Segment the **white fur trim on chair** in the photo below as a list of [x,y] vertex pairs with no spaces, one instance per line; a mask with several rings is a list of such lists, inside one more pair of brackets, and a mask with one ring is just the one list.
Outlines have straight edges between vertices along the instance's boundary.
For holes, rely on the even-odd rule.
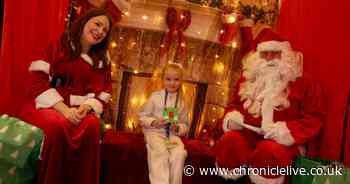
[[90,93],[84,96],[74,95],[70,95],[70,105],[73,106],[78,106],[84,103],[87,99],[92,98],[96,97],[95,96],[95,94],[94,93]]
[[83,104],[90,105],[95,112],[95,113],[99,115],[102,114],[103,110],[103,106],[101,102],[94,98],[90,98],[86,100]]
[[30,65],[28,69],[30,72],[35,71],[40,71],[44,72],[44,73],[49,75],[50,65],[49,63],[43,60],[35,60],[37,61],[33,61]]
[[252,183],[257,184],[283,184],[285,179],[284,175],[277,178],[267,178],[257,175],[249,175],[249,177]]
[[35,98],[36,106],[37,109],[42,108],[49,108],[56,104],[57,103],[64,100],[63,99],[63,98],[58,92],[55,88],[51,88],[43,92]]
[[234,121],[236,126],[234,126],[234,130],[239,130],[243,129],[243,126],[241,126],[244,122],[244,118],[242,114],[239,112],[235,110],[236,111],[229,112],[229,113],[225,115],[223,122],[223,130],[226,132],[232,130],[228,128],[228,125],[229,121]]
[[111,94],[106,92],[104,92],[102,91],[98,96],[98,98],[106,103],[108,103],[111,97]]

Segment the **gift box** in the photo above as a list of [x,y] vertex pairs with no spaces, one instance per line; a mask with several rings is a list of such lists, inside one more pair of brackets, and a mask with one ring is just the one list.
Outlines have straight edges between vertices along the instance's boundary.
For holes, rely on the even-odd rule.
[[[345,166],[337,162],[327,160],[323,160],[315,158],[302,157],[298,157],[295,161],[295,168],[300,170],[301,169],[305,169],[307,174],[303,175],[294,175],[292,178],[292,184],[350,184],[350,169],[345,167]],[[341,174],[336,172],[337,167],[339,172],[341,170]],[[313,173],[311,170],[314,169]]]
[[0,118],[0,183],[13,184],[30,184],[34,181],[36,173],[37,162],[39,159],[40,150],[43,137],[43,132],[38,128],[20,120],[3,114]]

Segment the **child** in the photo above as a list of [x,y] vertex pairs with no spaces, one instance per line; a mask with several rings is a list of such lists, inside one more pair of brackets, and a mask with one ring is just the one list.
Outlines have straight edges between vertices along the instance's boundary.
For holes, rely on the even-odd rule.
[[139,119],[144,132],[148,155],[149,178],[151,184],[181,184],[184,164],[187,153],[181,140],[178,136],[186,134],[188,127],[187,123],[188,119],[188,114],[180,92],[181,88],[183,70],[180,64],[168,63],[164,68],[162,72],[163,89],[159,91],[153,92],[142,110],[139,114]]

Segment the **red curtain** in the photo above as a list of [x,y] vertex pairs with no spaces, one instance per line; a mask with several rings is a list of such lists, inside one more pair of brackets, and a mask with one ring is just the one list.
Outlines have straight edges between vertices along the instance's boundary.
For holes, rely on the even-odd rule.
[[21,0],[19,1],[6,1],[4,8],[4,23],[2,33],[2,37],[0,61],[0,114],[4,113],[8,113],[12,115],[16,115],[16,113],[25,100],[26,89],[28,88],[28,75],[27,68],[33,57],[44,49],[50,41],[57,39],[64,29],[65,19],[68,10],[69,0]]
[[311,75],[320,82],[324,89],[328,110],[328,115],[319,138],[319,156],[326,159],[339,160],[343,145],[341,145],[344,131],[349,133],[345,136],[347,141],[346,146],[347,153],[345,153],[345,164],[350,165],[350,130],[343,131],[344,125],[343,121],[347,100],[350,90],[350,79],[349,75],[350,71],[349,64],[350,53],[349,48],[350,39],[349,10],[350,2],[346,0],[331,1],[327,0],[284,0],[282,4],[280,19],[277,28],[280,33],[290,39],[294,47],[304,53],[304,67],[305,72]]

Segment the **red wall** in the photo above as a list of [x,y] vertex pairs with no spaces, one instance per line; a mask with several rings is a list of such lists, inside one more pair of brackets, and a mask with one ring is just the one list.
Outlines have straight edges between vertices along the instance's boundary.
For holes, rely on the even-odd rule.
[[57,38],[64,31],[65,18],[68,6],[69,0],[22,0],[20,1],[6,1],[4,9],[4,22],[2,33],[2,37],[0,61],[0,114],[3,113],[16,114],[20,106],[24,102],[26,90],[28,87],[28,75],[27,68],[33,56],[45,48],[49,42]]
[[[340,155],[343,124],[343,120],[346,102],[350,91],[350,62],[348,58],[350,58],[350,49],[349,45],[350,41],[350,19],[350,1],[344,0],[337,0],[333,1],[325,0],[284,0],[282,4],[280,19],[279,20],[278,31],[289,38],[295,48],[304,52],[304,65],[305,73],[311,74],[314,78],[318,79],[323,87],[325,92],[328,111],[328,115],[322,130],[319,141],[320,144],[319,153],[322,158],[338,160]],[[350,130],[348,130],[347,139],[347,147],[350,147]],[[347,154],[346,163],[350,166],[350,152]]]

